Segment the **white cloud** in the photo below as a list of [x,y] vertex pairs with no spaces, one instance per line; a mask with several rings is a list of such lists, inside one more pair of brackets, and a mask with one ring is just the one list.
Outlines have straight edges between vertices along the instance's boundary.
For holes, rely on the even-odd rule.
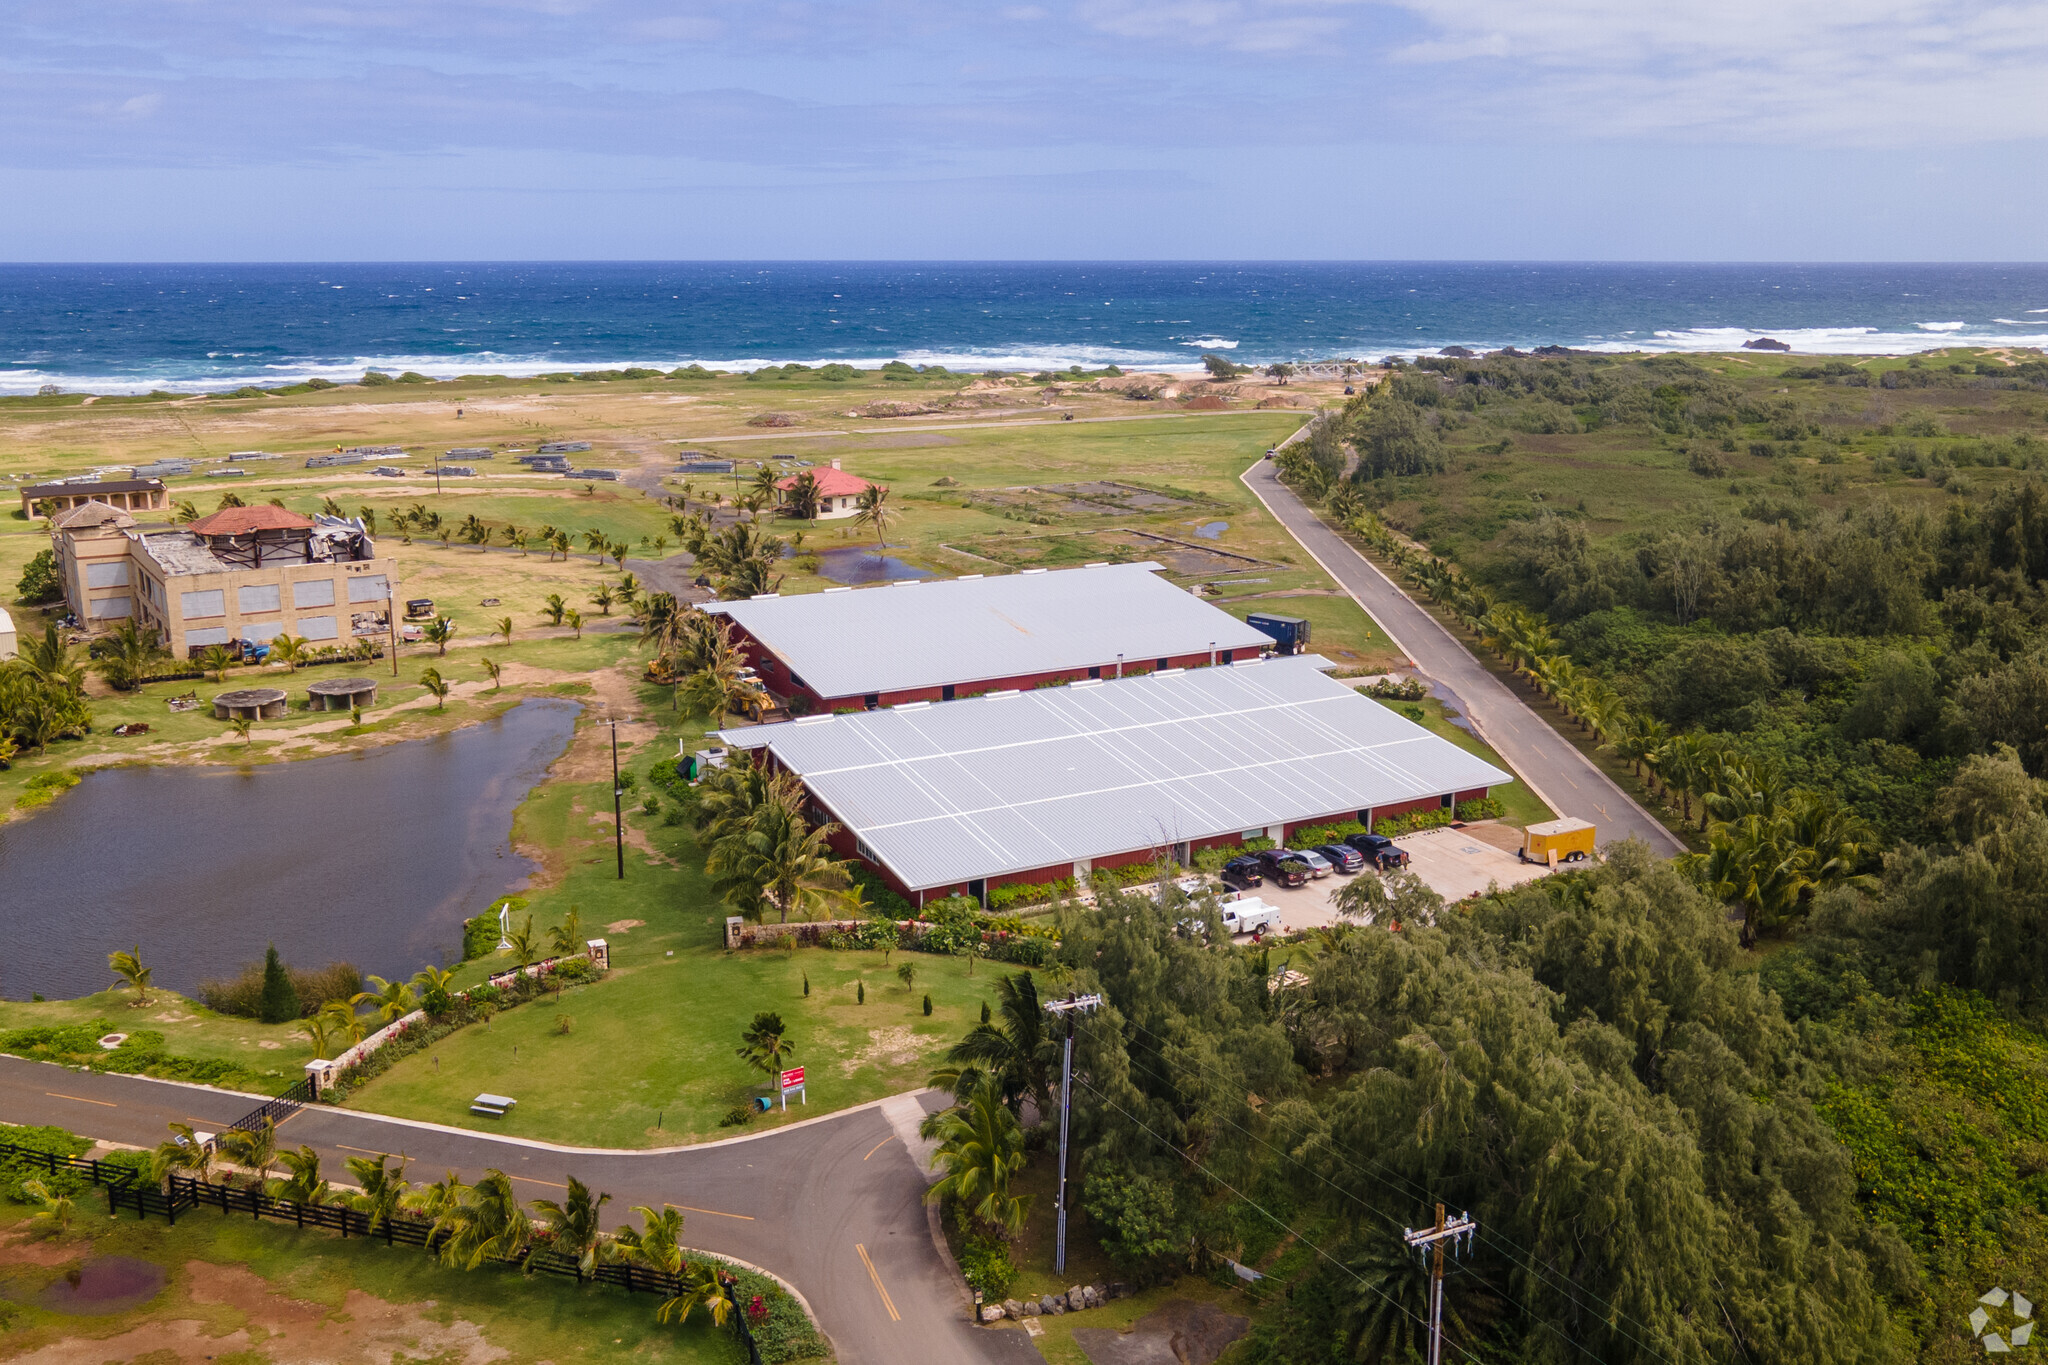
[[1841,0],[1828,4],[1733,0],[1712,6],[1643,4],[1640,0],[1389,0],[1421,23],[1425,34],[1388,52],[1395,61],[1470,76],[1479,87],[1475,109],[1488,120],[1510,116],[1618,136],[1713,135],[1772,141],[1811,139],[1850,144],[2007,140],[2048,135],[2048,0],[1953,4],[1924,0]]

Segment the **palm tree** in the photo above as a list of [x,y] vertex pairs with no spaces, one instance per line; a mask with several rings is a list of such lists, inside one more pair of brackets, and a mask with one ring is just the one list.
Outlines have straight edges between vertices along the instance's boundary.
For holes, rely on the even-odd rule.
[[386,1166],[391,1159],[386,1153],[373,1157],[350,1157],[345,1163],[363,1193],[349,1198],[350,1206],[370,1216],[368,1229],[373,1235],[380,1226],[388,1224],[393,1215],[403,1206],[411,1183],[403,1177],[407,1167],[402,1156],[396,1168]]
[[124,983],[135,991],[137,997],[133,1003],[137,1008],[149,1004],[147,993],[154,969],[144,965],[139,957],[139,943],[129,951],[115,951],[108,955],[109,968]]
[[571,551],[571,534],[565,530],[556,530],[550,539],[551,551],[561,553],[565,563]]
[[335,1040],[334,1020],[325,1013],[317,1013],[300,1021],[299,1032],[311,1045],[317,1058],[324,1059],[333,1048]]
[[419,684],[437,699],[437,704],[433,709],[438,712],[444,708],[446,697],[450,690],[450,686],[435,667],[429,666],[420,674]]
[[52,1193],[45,1182],[38,1180],[26,1180],[21,1183],[21,1193],[25,1200],[36,1202],[41,1207],[29,1218],[32,1234],[36,1236],[59,1236],[68,1231],[75,1215],[75,1205],[71,1196]]
[[403,981],[389,981],[373,974],[367,979],[376,989],[358,992],[349,1000],[352,1006],[374,1005],[379,1025],[387,1025],[417,1009],[418,1001],[410,985]]
[[939,1139],[930,1163],[945,1174],[925,1192],[926,1202],[953,1199],[984,1225],[1014,1234],[1022,1229],[1033,1199],[1010,1194],[1011,1177],[1025,1166],[1024,1133],[1016,1117],[1007,1106],[996,1078],[984,1076],[961,1105],[929,1116],[920,1127],[920,1136]]
[[489,1168],[476,1184],[465,1189],[453,1207],[444,1212],[436,1225],[450,1234],[441,1252],[446,1263],[473,1270],[491,1259],[508,1261],[520,1258],[532,1236],[532,1222],[512,1188],[510,1180],[502,1171]]
[[896,974],[904,989],[908,993],[913,991],[917,970],[916,966],[913,962],[907,961],[897,967]]
[[582,932],[580,912],[578,906],[572,905],[562,924],[550,928],[549,932],[555,953],[560,956],[567,956],[577,951],[582,944]]
[[1005,1103],[1014,1108],[1028,1095],[1040,1116],[1050,1114],[1052,1070],[1059,1045],[1048,1035],[1035,978],[1028,972],[1019,972],[996,981],[997,1002],[995,1015],[975,1027],[946,1053],[948,1066],[931,1075],[930,1085],[952,1091],[964,1101],[986,1077],[995,1080]]
[[504,642],[508,647],[514,630],[513,618],[509,615],[498,618],[494,624],[494,631],[500,635]]
[[416,995],[424,1001],[432,994],[436,992],[446,993],[455,974],[452,969],[443,969],[428,965],[415,974],[410,983]]
[[519,927],[508,929],[506,940],[518,966],[523,969],[532,965],[541,956],[539,939],[535,932],[532,917],[529,913]]
[[438,648],[437,652],[439,656],[445,656],[447,645],[457,632],[456,624],[451,618],[444,616],[437,616],[422,631],[428,641],[436,644]]
[[542,614],[547,617],[550,623],[557,626],[562,624],[564,616],[568,609],[560,593],[549,593],[545,599]]
[[623,571],[626,559],[630,555],[632,547],[624,541],[614,541],[608,548],[608,554],[616,561],[618,569]]
[[684,1293],[664,1302],[657,1310],[657,1321],[684,1323],[698,1306],[702,1306],[708,1311],[715,1327],[723,1327],[737,1307],[732,1295],[731,1286],[721,1273],[717,1264],[707,1259],[700,1259],[684,1267]]
[[593,1196],[588,1186],[572,1175],[568,1177],[565,1197],[562,1201],[534,1200],[531,1206],[542,1215],[542,1221],[551,1234],[553,1249],[575,1257],[579,1278],[589,1275],[594,1269],[602,1242],[600,1210],[612,1197],[606,1192]]
[[440,1229],[443,1220],[461,1204],[469,1189],[451,1168],[441,1180],[428,1183],[406,1199],[408,1204],[435,1224],[436,1231]]
[[263,1188],[271,1166],[277,1157],[276,1121],[266,1114],[254,1129],[229,1129],[219,1135],[215,1143],[222,1156],[249,1173],[252,1188]]
[[85,678],[84,666],[75,658],[70,648],[62,641],[55,623],[46,624],[42,637],[31,636],[19,645],[18,656],[31,675],[39,681],[76,693],[82,691]]
[[583,532],[585,547],[593,553],[597,562],[602,563],[609,548],[609,537],[605,531],[595,528],[591,528]]
[[769,796],[743,828],[735,828],[713,845],[705,863],[729,903],[743,910],[758,910],[764,898],[777,908],[781,922],[787,923],[793,912],[802,920],[841,902],[841,895],[852,879],[845,863],[831,857],[828,836],[838,828],[833,823],[810,828],[802,815],[803,791],[793,778],[779,772],[769,777]]
[[502,665],[487,657],[480,657],[480,664],[491,678],[494,692],[501,689],[500,677],[502,672]]
[[376,534],[378,527],[378,518],[376,510],[367,504],[358,508],[357,516],[363,524],[365,531],[372,535]]
[[793,1044],[788,1040],[785,1023],[777,1012],[758,1012],[742,1036],[742,1046],[737,1049],[737,1054],[752,1067],[772,1077],[782,1071],[784,1062],[794,1056]]
[[207,647],[199,657],[198,661],[204,670],[212,675],[216,683],[225,682],[227,670],[237,662],[236,655],[221,644]]
[[871,484],[862,489],[856,500],[855,524],[871,527],[878,538],[878,548],[886,549],[885,532],[896,514],[887,502],[889,489],[883,486]]
[[684,1253],[679,1241],[685,1224],[684,1212],[665,1203],[659,1213],[647,1206],[635,1206],[633,1211],[641,1216],[643,1227],[636,1229],[623,1225],[616,1232],[613,1244],[615,1257],[634,1261],[656,1271],[679,1277],[684,1269]]
[[611,606],[616,599],[613,588],[608,584],[600,584],[597,590],[589,597],[592,604],[598,606],[603,614],[608,615]]
[[815,521],[818,515],[821,497],[815,473],[805,469],[797,475],[788,490],[783,493],[784,509],[791,518],[806,521]]
[[271,641],[270,659],[287,665],[289,672],[295,672],[297,667],[307,659],[309,641],[303,637],[297,637],[282,632]]
[[569,609],[565,614],[565,622],[574,630],[574,638],[580,640],[581,630],[583,626],[583,617],[579,610]]
[[143,681],[151,665],[166,656],[153,630],[144,632],[132,618],[120,622],[100,645],[101,655],[94,667],[111,686],[124,691],[133,689]]
[[194,502],[189,499],[181,499],[174,503],[173,515],[171,519],[174,524],[186,524],[199,519],[200,514]]
[[251,737],[253,726],[253,720],[249,717],[233,717],[228,722],[229,728],[243,743],[246,748],[251,742]]
[[168,1126],[173,1136],[158,1144],[151,1156],[151,1179],[160,1184],[170,1174],[182,1171],[191,1173],[194,1178],[204,1182],[211,1168],[213,1157],[211,1150],[201,1142],[190,1124],[171,1121]]
[[500,529],[499,534],[508,546],[522,545],[526,534],[524,529],[511,522]]

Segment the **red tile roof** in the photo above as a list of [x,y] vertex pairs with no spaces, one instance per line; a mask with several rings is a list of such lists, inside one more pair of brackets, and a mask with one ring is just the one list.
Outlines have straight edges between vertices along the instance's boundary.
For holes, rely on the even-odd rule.
[[[828,467],[823,467],[806,471],[813,475],[817,483],[820,495],[824,497],[855,497],[873,484],[845,471]],[[779,481],[778,487],[786,491],[792,488],[800,474]]]
[[315,525],[311,518],[279,507],[264,505],[224,509],[191,522],[187,529],[200,536],[220,536],[243,535],[265,530],[310,529]]

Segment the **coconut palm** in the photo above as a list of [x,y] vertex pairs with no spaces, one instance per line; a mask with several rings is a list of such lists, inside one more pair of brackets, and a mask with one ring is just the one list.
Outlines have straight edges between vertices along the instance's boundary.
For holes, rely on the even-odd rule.
[[1022,1229],[1033,1199],[1011,1194],[1011,1178],[1025,1166],[1024,1134],[1015,1114],[1006,1106],[1000,1085],[994,1076],[984,1076],[960,1106],[929,1116],[921,1126],[920,1135],[939,1140],[930,1163],[945,1174],[925,1192],[926,1203],[953,1199],[985,1226],[1014,1233]]
[[152,1153],[150,1170],[152,1180],[160,1184],[170,1174],[184,1172],[201,1181],[205,1180],[212,1166],[213,1154],[210,1148],[200,1141],[191,1124],[172,1122],[167,1125],[173,1135],[159,1144]]
[[592,527],[582,533],[586,548],[593,553],[597,562],[602,563],[610,544],[609,537],[605,531]]
[[565,530],[556,530],[549,539],[552,552],[561,554],[565,562],[571,552],[571,534]]
[[75,1204],[70,1196],[52,1193],[45,1182],[38,1180],[25,1180],[20,1187],[23,1199],[40,1205],[38,1210],[31,1214],[29,1221],[33,1237],[60,1236],[68,1231],[75,1215]]
[[551,1234],[552,1249],[575,1258],[580,1276],[587,1276],[594,1270],[603,1240],[599,1217],[601,1208],[612,1198],[607,1192],[593,1195],[588,1186],[572,1175],[567,1178],[567,1189],[563,1201],[534,1200],[531,1207],[541,1214],[541,1221]]
[[816,520],[820,507],[821,495],[815,474],[809,470],[804,470],[795,477],[789,489],[783,493],[783,511],[792,518],[807,521]]
[[153,969],[143,964],[139,954],[139,943],[129,951],[115,951],[108,955],[108,967],[122,982],[135,991],[136,997],[133,1004],[138,1007],[146,1006],[149,1002],[147,994]]
[[366,978],[376,989],[358,992],[351,997],[350,1004],[354,1006],[373,1005],[379,1025],[387,1025],[418,1009],[418,1000],[410,984],[399,980],[389,981],[373,974]]
[[579,640],[584,621],[582,614],[577,609],[569,609],[565,614],[565,623],[571,627],[574,632],[574,638]]
[[737,1307],[732,1294],[732,1285],[721,1272],[717,1264],[707,1259],[700,1259],[685,1266],[683,1277],[683,1293],[662,1303],[657,1310],[657,1321],[682,1323],[687,1321],[693,1311],[700,1306],[706,1309],[716,1327],[724,1327]]
[[407,1166],[404,1157],[398,1158],[399,1163],[395,1168],[388,1165],[392,1158],[386,1154],[348,1158],[346,1164],[362,1193],[348,1197],[349,1205],[369,1216],[368,1230],[373,1234],[390,1220],[404,1205],[410,1184],[403,1176]]
[[253,723],[252,718],[239,716],[230,718],[228,725],[231,732],[242,741],[246,748],[251,742]]
[[365,1033],[364,1025],[361,1016],[357,1014],[352,1004],[336,1000],[324,1005],[318,1016],[327,1020],[331,1038],[345,1038],[350,1046],[361,1041]]
[[775,1012],[758,1012],[742,1036],[742,1044],[737,1050],[737,1055],[754,1069],[775,1077],[784,1067],[784,1063],[794,1056],[793,1044],[788,1039],[786,1026],[780,1014]]
[[764,900],[778,910],[781,922],[787,923],[792,914],[803,920],[840,903],[851,878],[845,863],[831,857],[828,837],[837,825],[809,826],[802,815],[803,791],[791,776],[779,773],[768,776],[764,794],[745,823],[731,826],[711,847],[705,867],[729,903],[744,912],[761,910]]
[[557,955],[566,956],[578,951],[582,944],[582,927],[579,907],[572,905],[562,924],[551,927],[549,931],[553,949]]
[[200,515],[195,503],[189,499],[180,499],[173,504],[173,514],[170,520],[175,524],[186,524],[199,519]]
[[550,593],[544,600],[542,614],[548,618],[550,624],[558,626],[562,624],[564,616],[568,609],[560,593]]
[[30,636],[19,644],[18,657],[30,675],[41,682],[75,693],[83,690],[85,669],[62,639],[55,624],[46,624],[42,636]]
[[482,667],[491,678],[494,692],[500,690],[501,685],[500,681],[502,670],[501,664],[487,657],[480,657],[479,662]]
[[367,505],[358,507],[357,517],[361,521],[366,532],[372,535],[376,534],[378,526],[378,517],[375,509]]
[[535,931],[532,917],[529,913],[520,926],[508,928],[506,939],[510,951],[521,970],[531,965],[541,957],[541,947],[539,938]]
[[309,641],[303,637],[297,637],[282,632],[271,641],[269,660],[286,664],[289,672],[295,672],[297,667],[307,659]]
[[513,618],[508,615],[498,618],[493,625],[494,632],[500,635],[504,643],[509,646],[514,629]]
[[629,1260],[666,1274],[680,1277],[684,1266],[684,1253],[679,1241],[685,1224],[683,1211],[664,1203],[659,1214],[647,1206],[635,1206],[633,1211],[641,1216],[642,1228],[623,1226],[618,1229],[611,1244],[614,1258]]
[[198,660],[203,670],[212,675],[215,682],[224,682],[227,670],[237,662],[237,656],[223,645],[213,645],[207,647],[201,654]]
[[119,623],[105,640],[100,642],[100,657],[93,666],[109,684],[120,691],[132,690],[144,680],[152,665],[166,657],[153,629],[145,632],[132,618]]
[[438,712],[444,708],[446,698],[450,690],[450,686],[435,667],[430,666],[422,671],[419,680],[420,685],[429,693],[435,697],[437,704],[433,709]]
[[447,645],[457,632],[457,625],[451,618],[444,616],[437,616],[422,629],[426,640],[437,645],[438,656],[445,656]]
[[507,523],[498,533],[508,546],[513,546],[523,544],[526,534],[524,529],[513,523]]
[[299,1033],[308,1040],[313,1049],[316,1058],[324,1059],[334,1047],[336,1036],[333,1019],[322,1012],[300,1020]]
[[449,1235],[440,1252],[446,1263],[473,1270],[489,1260],[513,1261],[521,1257],[532,1237],[533,1224],[504,1172],[489,1168],[477,1183],[465,1189],[452,1207],[442,1214],[436,1226]]
[[1059,1044],[1048,1035],[1035,979],[1030,972],[1019,972],[996,980],[997,1006],[990,1019],[980,1023],[946,1053],[947,1066],[932,1074],[929,1085],[951,1091],[964,1102],[986,1077],[996,1083],[1004,1103],[1014,1109],[1028,1095],[1041,1117],[1051,1112],[1050,1086]]
[[885,535],[889,525],[895,518],[896,513],[888,504],[889,489],[884,486],[870,484],[863,489],[856,499],[855,525],[870,527],[877,536],[878,548],[887,549]]
[[222,1157],[248,1172],[252,1187],[261,1189],[278,1154],[275,1120],[266,1114],[253,1129],[230,1129],[221,1133],[215,1142]]
[[610,584],[600,584],[597,590],[591,594],[589,599],[592,604],[599,607],[602,614],[608,615],[611,607],[617,599],[614,590]]
[[455,1171],[449,1170],[441,1180],[428,1183],[406,1197],[406,1203],[435,1224],[435,1231],[440,1230],[442,1220],[460,1205],[469,1188],[460,1180]]

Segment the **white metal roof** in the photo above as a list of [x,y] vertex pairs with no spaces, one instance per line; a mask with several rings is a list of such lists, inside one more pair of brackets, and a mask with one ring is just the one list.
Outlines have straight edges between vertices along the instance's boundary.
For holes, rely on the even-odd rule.
[[1146,562],[984,577],[915,581],[879,587],[708,604],[705,610],[724,613],[782,659],[815,693],[832,698],[1006,678],[1055,670],[1114,665],[1119,653],[1133,663],[1200,652],[1265,647],[1271,638],[1158,576],[1156,563]]
[[912,889],[959,885],[965,881],[1509,782],[1510,776],[1322,673],[1328,662],[1310,655],[933,703],[724,731],[720,738],[740,748],[767,747],[872,854]]

